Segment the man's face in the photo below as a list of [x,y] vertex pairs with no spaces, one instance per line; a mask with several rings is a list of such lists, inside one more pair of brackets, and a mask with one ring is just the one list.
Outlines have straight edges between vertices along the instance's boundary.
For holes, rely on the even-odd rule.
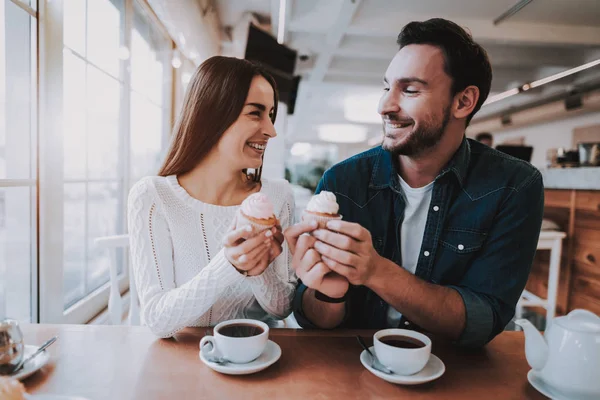
[[444,70],[444,57],[442,51],[436,47],[429,45],[410,45],[401,49],[392,60],[385,74],[384,83],[384,93],[379,103],[378,112],[382,115],[384,135],[382,147],[396,155],[419,156],[437,144],[443,135],[450,118],[452,101],[451,90],[452,80]]

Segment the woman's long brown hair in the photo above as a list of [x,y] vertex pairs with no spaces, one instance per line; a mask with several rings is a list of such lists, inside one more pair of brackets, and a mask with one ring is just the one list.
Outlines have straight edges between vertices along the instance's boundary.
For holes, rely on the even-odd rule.
[[[274,124],[277,112],[278,96],[275,80],[264,68],[259,65],[243,59],[220,56],[215,56],[208,59],[197,68],[189,84],[182,109],[175,126],[169,150],[165,160],[159,172],[159,176],[180,175],[189,172],[201,162],[219,141],[225,131],[237,120],[243,109],[254,76],[263,76],[271,85],[274,92],[274,110],[271,119]],[[254,181],[259,182],[262,172],[262,166],[251,176]]]

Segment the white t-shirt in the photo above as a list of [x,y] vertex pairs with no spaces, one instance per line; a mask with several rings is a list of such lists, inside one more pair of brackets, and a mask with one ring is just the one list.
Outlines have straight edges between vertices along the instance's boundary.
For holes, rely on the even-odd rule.
[[[400,185],[404,194],[405,202],[404,218],[401,227],[401,241],[402,267],[406,270],[413,274],[415,273],[422,243],[431,199],[434,182],[419,188],[412,188],[399,176]],[[388,309],[387,321],[390,327],[397,327],[402,315],[391,306]]]

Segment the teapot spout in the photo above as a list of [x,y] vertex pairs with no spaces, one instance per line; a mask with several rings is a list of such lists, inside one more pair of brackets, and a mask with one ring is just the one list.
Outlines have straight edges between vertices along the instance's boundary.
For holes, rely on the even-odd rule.
[[525,336],[525,351],[527,362],[534,370],[539,371],[545,366],[548,356],[548,347],[544,338],[531,322],[525,319],[519,319],[514,322],[523,328]]

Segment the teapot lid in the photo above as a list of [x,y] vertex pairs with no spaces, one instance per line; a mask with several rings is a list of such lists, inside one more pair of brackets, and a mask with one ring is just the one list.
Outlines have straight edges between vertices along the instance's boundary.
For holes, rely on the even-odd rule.
[[556,318],[555,322],[563,328],[569,330],[585,333],[600,334],[600,317],[591,312],[586,310],[579,309],[570,312],[568,315]]

